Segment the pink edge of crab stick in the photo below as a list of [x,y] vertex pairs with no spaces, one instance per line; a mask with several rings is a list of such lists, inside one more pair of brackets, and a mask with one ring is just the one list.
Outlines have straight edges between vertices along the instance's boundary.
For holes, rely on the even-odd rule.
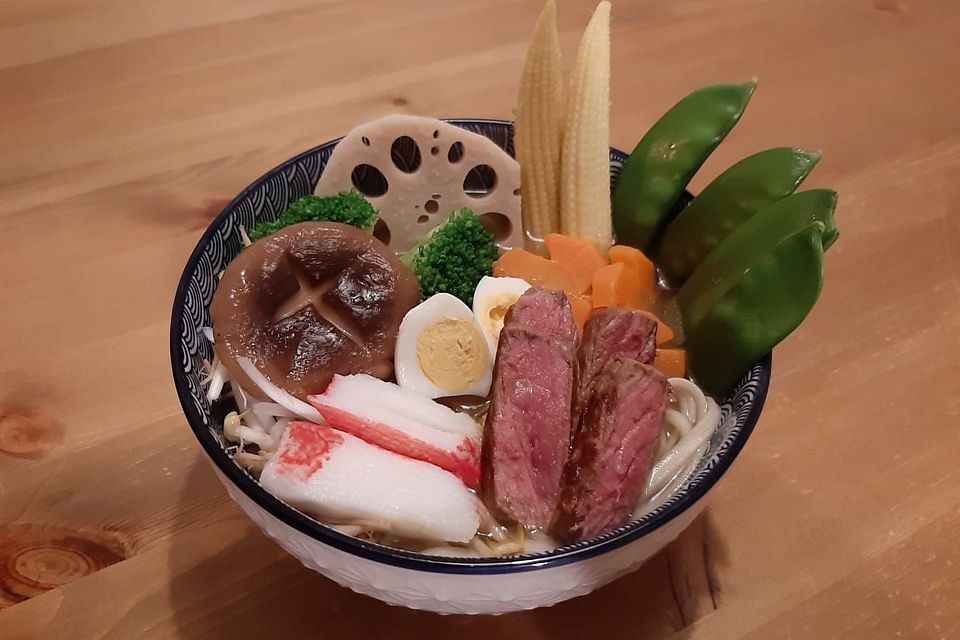
[[311,396],[310,401],[330,426],[359,438],[370,444],[403,456],[435,465],[457,476],[466,485],[472,488],[479,487],[480,467],[479,448],[476,442],[470,438],[438,431],[429,427],[409,428],[407,421],[397,416],[387,416],[389,424],[370,417],[319,402],[321,396]]
[[481,430],[473,419],[431,399],[397,385],[366,374],[355,374],[345,375],[335,374],[323,394],[324,403],[338,406],[342,403],[361,401],[360,406],[379,406],[416,421],[420,424],[443,431],[469,437],[479,442]]
[[276,497],[304,512],[331,522],[343,524],[360,523],[401,536],[436,541],[467,542],[475,535],[480,523],[475,496],[453,475],[433,465],[392,453],[325,425],[294,420],[285,432],[276,455],[265,464],[260,479],[261,485]]
[[337,375],[323,394],[309,396],[308,400],[331,426],[355,436],[369,443],[410,458],[434,464],[454,474],[472,489],[478,487],[480,479],[479,430],[470,418],[412,392],[371,377],[362,375],[341,376]]

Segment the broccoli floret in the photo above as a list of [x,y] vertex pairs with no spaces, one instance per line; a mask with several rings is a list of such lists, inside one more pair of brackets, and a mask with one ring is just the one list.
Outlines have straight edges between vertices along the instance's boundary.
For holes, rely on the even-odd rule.
[[498,256],[498,249],[493,235],[483,225],[478,217],[467,207],[451,213],[450,217],[415,247],[401,256],[401,260],[413,270],[419,280],[421,293],[425,298],[441,292],[450,293],[465,302],[468,306],[472,305],[474,291],[481,278],[492,274],[492,265]]
[[336,195],[326,196],[307,195],[295,201],[273,222],[262,222],[249,231],[250,240],[255,240],[271,234],[289,225],[307,221],[327,221],[343,223],[368,231],[372,229],[377,220],[378,212],[363,196],[354,191],[344,191]]

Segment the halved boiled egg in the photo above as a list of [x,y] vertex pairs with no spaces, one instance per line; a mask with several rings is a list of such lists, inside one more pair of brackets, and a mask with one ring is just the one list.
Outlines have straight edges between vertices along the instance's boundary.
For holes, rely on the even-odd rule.
[[461,395],[487,396],[492,378],[493,360],[484,335],[470,308],[455,296],[440,292],[408,311],[400,324],[395,352],[395,372],[399,385],[431,398]]
[[499,336],[504,324],[504,318],[508,310],[516,301],[531,285],[523,279],[511,277],[497,277],[485,276],[480,280],[474,294],[473,311],[476,318],[489,346],[491,354],[496,355]]

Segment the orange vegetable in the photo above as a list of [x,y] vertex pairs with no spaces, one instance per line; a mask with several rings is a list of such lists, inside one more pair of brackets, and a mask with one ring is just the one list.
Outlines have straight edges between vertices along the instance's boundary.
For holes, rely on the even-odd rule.
[[656,343],[658,345],[665,343],[673,339],[674,333],[672,329],[653,313],[643,309],[638,309],[637,311],[649,317],[657,322],[658,326],[657,330]]
[[635,271],[622,263],[614,263],[598,270],[594,277],[592,300],[594,308],[598,308],[610,306],[620,306],[633,309],[649,317],[658,323],[656,344],[663,344],[673,339],[674,331],[654,314],[643,308],[642,293],[637,284],[638,277]]
[[582,332],[584,324],[592,312],[593,308],[592,299],[591,295],[574,295],[568,294],[567,296],[571,304],[573,317],[578,329]]
[[667,377],[684,377],[686,366],[686,357],[684,349],[674,348],[658,349],[657,348],[653,365],[658,370]]
[[573,237],[556,233],[546,234],[545,241],[551,260],[557,263],[566,273],[580,293],[585,293],[590,289],[595,272],[609,263],[601,253],[592,243]]
[[533,285],[551,289],[561,290],[570,294],[577,294],[581,292],[563,269],[556,263],[550,260],[521,249],[514,248],[507,251],[493,264],[493,275],[500,277],[505,276],[521,278]]
[[647,258],[639,249],[624,245],[614,245],[609,250],[610,261],[616,263],[622,263],[626,264],[642,275],[647,274],[651,279],[655,281],[656,272],[654,263]]
[[640,287],[643,292],[643,298],[648,302],[643,306],[650,307],[655,297],[657,285],[657,277],[655,265],[638,249],[624,245],[614,245],[608,250],[611,263],[622,263],[636,272],[639,279]]
[[594,307],[621,306],[631,308],[641,308],[641,301],[639,284],[637,273],[620,262],[602,267],[595,272],[593,279],[592,299]]

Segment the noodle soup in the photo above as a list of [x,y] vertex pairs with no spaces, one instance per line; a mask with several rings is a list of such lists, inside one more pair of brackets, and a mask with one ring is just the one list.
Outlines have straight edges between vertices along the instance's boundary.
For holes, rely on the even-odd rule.
[[536,553],[595,538],[655,510],[682,489],[708,448],[721,416],[716,398],[797,325],[814,304],[822,282],[823,252],[838,238],[832,216],[837,194],[825,189],[793,193],[820,155],[781,147],[750,156],[720,175],[691,202],[686,183],[740,117],[756,83],[708,86],[685,97],[642,137],[610,190],[609,105],[609,3],[601,2],[587,27],[570,80],[562,78],[553,2],[548,2],[535,30],[520,86],[513,148],[440,120],[396,114],[357,126],[336,145],[312,194],[294,201],[275,219],[236,230],[244,248],[221,274],[211,308],[212,326],[203,331],[216,353],[204,372],[207,397],[224,411],[223,432],[233,459],[283,502],[342,533],[390,547],[438,556],[497,557]]

